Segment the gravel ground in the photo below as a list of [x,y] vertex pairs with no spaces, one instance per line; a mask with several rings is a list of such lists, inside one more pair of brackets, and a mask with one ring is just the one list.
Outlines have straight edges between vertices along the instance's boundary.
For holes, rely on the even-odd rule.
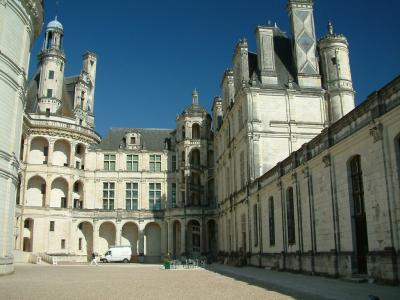
[[153,265],[119,264],[111,264],[95,266],[67,266],[27,265],[16,265],[16,271],[12,276],[0,276],[0,299],[115,299],[235,299],[295,299],[287,295],[241,281],[236,280],[217,273],[202,269],[182,270],[163,270],[158,266]]

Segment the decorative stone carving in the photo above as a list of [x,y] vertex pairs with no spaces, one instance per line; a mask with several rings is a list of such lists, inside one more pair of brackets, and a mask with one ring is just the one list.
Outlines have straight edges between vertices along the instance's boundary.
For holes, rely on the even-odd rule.
[[325,168],[331,166],[331,158],[330,154],[326,154],[328,155],[323,156],[322,161],[324,164],[324,166]]
[[304,178],[308,178],[309,176],[309,168],[307,167],[305,167],[302,171]]
[[369,134],[373,137],[373,141],[374,143],[378,142],[378,141],[383,139],[383,125],[379,123],[374,126],[369,130]]
[[293,173],[291,176],[291,180],[293,184],[297,182],[297,173]]

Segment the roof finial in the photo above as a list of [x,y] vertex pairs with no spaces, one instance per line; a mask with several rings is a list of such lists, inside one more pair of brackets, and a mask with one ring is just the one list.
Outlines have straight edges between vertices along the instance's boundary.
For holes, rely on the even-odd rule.
[[328,31],[329,35],[333,35],[334,34],[333,25],[331,21],[329,19],[328,24]]
[[194,105],[198,105],[198,93],[196,89],[197,88],[195,88],[192,93],[192,104]]
[[59,0],[55,1],[56,7],[55,11],[56,9],[55,14],[55,20],[57,20],[58,14],[59,5],[59,1],[57,1]]

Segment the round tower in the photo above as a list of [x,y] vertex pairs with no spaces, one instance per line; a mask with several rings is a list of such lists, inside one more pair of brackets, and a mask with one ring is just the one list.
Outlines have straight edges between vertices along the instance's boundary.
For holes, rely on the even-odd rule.
[[62,24],[58,21],[56,16],[54,21],[49,22],[46,29],[45,37],[42,49],[39,55],[39,61],[40,79],[38,91],[38,103],[39,111],[42,113],[52,114],[57,112],[60,108],[62,103],[63,81],[64,77],[65,57],[62,47],[64,31]]
[[354,99],[354,94],[349,59],[348,43],[346,38],[341,34],[334,33],[332,22],[328,22],[328,34],[319,40],[318,45],[321,67],[323,78],[323,85],[327,92],[329,111],[329,119],[332,124],[355,108]]

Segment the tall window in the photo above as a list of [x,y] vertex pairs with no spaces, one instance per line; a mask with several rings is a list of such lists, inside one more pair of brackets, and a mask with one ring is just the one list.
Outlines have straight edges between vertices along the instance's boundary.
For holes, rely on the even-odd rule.
[[176,206],[176,183],[172,183],[171,186],[171,202],[172,208],[175,208]]
[[150,183],[149,186],[149,209],[152,210],[160,210],[161,208],[161,183]]
[[287,189],[286,210],[287,208],[287,220],[288,240],[288,244],[295,244],[295,224],[294,209],[293,190],[292,186]]
[[47,97],[50,97],[48,98],[53,97],[53,90],[51,89],[47,89]]
[[275,229],[274,210],[274,201],[273,197],[270,197],[268,202],[269,210],[269,236],[270,246],[274,246],[275,244]]
[[50,79],[54,79],[54,71],[50,70],[49,73],[48,78]]
[[137,210],[138,206],[138,183],[134,183],[130,182],[128,183],[126,183],[126,210]]
[[110,210],[114,209],[115,191],[115,183],[113,182],[104,182],[103,185],[103,209]]
[[176,171],[176,155],[173,155],[171,161],[171,171],[174,172]]
[[160,172],[161,170],[161,155],[150,155],[150,171],[153,172]]
[[109,171],[115,171],[116,155],[114,154],[105,154],[104,157],[104,170]]
[[127,171],[131,171],[136,172],[138,171],[138,155],[127,155]]
[[254,239],[254,245],[257,246],[258,244],[258,238],[259,240],[258,233],[258,206],[256,203],[253,207],[253,215]]
[[55,228],[55,221],[50,221],[50,226],[49,230],[53,232],[54,232]]
[[364,199],[363,188],[362,175],[360,159],[360,156],[356,155],[350,162],[350,166],[352,186],[352,193],[354,204],[354,215],[360,215],[364,214],[365,211],[364,206]]

